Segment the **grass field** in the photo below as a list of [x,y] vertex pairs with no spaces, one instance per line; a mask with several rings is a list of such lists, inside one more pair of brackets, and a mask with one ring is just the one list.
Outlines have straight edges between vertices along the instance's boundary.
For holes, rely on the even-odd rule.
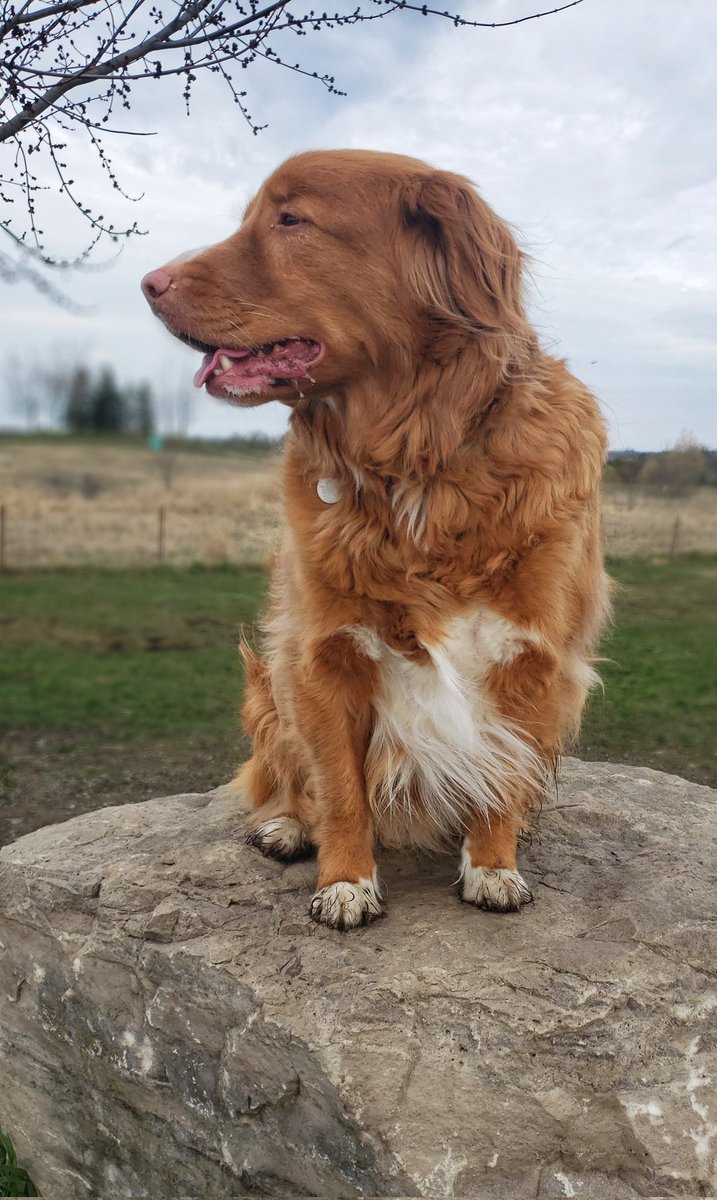
[[593,694],[581,735],[579,754],[585,758],[641,763],[717,787],[716,733],[717,729],[717,556],[696,556],[682,559],[611,561],[608,567],[617,585],[614,597],[615,615],[613,627],[604,639],[602,649],[606,659],[599,668],[606,690]]
[[[262,570],[225,568],[141,571],[35,571],[0,578],[0,734],[0,842],[86,809],[184,790],[203,790],[228,778],[247,750],[235,716],[243,687],[236,645],[241,624],[254,621],[265,594],[266,576]],[[716,556],[668,560],[614,562],[610,568],[619,585],[615,598],[616,620],[603,648],[605,692],[593,695],[579,750],[584,757],[646,764],[717,786],[714,734],[717,724],[717,564]]]

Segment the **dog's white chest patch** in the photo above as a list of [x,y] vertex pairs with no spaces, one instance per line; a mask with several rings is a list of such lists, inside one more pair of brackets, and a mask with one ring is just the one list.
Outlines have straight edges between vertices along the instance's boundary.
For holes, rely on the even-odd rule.
[[424,643],[430,661],[415,662],[387,645],[374,630],[361,626],[350,630],[362,651],[379,665],[379,689],[374,702],[375,723],[366,763],[369,798],[384,843],[397,845],[407,841],[435,842],[459,832],[473,814],[500,810],[507,799],[507,785],[518,777],[537,783],[540,767],[536,754],[494,707],[485,687],[488,673],[495,664],[510,662],[527,644],[537,644],[537,635],[517,627],[485,606],[451,622],[439,643]]
[[329,504],[337,503],[340,498],[340,489],[338,480],[334,478],[320,478],[317,483],[316,490],[319,497],[324,503]]

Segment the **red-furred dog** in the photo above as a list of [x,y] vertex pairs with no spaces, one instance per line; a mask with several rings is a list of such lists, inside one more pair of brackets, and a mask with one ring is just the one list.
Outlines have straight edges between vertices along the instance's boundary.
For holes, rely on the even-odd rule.
[[526,814],[540,796],[566,739],[575,733],[594,673],[590,662],[607,609],[607,585],[601,562],[599,490],[606,435],[594,399],[560,361],[543,354],[523,309],[521,255],[510,232],[464,178],[389,153],[337,152],[303,153],[279,167],[248,207],[241,229],[224,243],[147,275],[142,287],[154,311],[177,337],[205,353],[194,383],[243,407],[278,398],[292,410],[284,470],[286,528],[276,562],[262,658],[245,649],[249,686],[243,715],[255,749],[238,778],[250,801],[249,838],[264,854],[289,859],[318,847],[319,880],[310,910],[314,920],[344,930],[382,913],[374,845],[461,843],[461,899],[484,908],[515,911],[532,897],[516,865],[516,840]]

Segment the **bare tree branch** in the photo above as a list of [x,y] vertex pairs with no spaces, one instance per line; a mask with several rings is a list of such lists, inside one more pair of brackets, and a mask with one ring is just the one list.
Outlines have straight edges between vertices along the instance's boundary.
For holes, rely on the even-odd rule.
[[38,205],[52,175],[69,205],[85,220],[91,232],[90,242],[74,262],[83,264],[100,239],[116,240],[141,232],[136,222],[122,230],[84,203],[68,168],[65,152],[83,130],[112,189],[126,196],[114,171],[104,139],[121,132],[140,137],[144,131],[126,131],[109,120],[116,109],[130,110],[133,86],[144,80],[179,77],[184,79],[183,99],[189,111],[194,84],[204,73],[219,74],[254,134],[261,130],[248,109],[246,92],[237,81],[259,59],[314,79],[335,95],[343,95],[332,74],[311,70],[277,52],[293,34],[298,38],[408,13],[449,22],[462,29],[500,29],[553,15],[584,3],[576,0],[504,21],[486,22],[407,0],[358,0],[356,6],[330,12],[295,7],[302,0],[274,0],[259,7],[259,0],[58,0],[57,4],[39,0],[0,0],[0,141],[5,147],[0,163],[0,198],[8,207],[0,228],[23,258],[0,258],[0,274],[5,278],[33,278],[39,267],[67,265],[49,249],[38,216]]

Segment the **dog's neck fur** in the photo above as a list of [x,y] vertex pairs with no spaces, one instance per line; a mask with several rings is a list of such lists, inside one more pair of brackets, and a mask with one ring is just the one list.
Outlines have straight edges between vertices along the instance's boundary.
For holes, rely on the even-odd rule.
[[[326,398],[310,398],[296,406],[291,420],[294,442],[308,471],[320,477],[343,477],[352,471],[386,480],[427,483],[447,469],[463,446],[480,438],[485,418],[505,401],[516,369],[489,360],[475,344],[469,344],[447,362],[424,361],[388,372],[380,379],[373,375]],[[464,387],[468,365],[472,387]]]

